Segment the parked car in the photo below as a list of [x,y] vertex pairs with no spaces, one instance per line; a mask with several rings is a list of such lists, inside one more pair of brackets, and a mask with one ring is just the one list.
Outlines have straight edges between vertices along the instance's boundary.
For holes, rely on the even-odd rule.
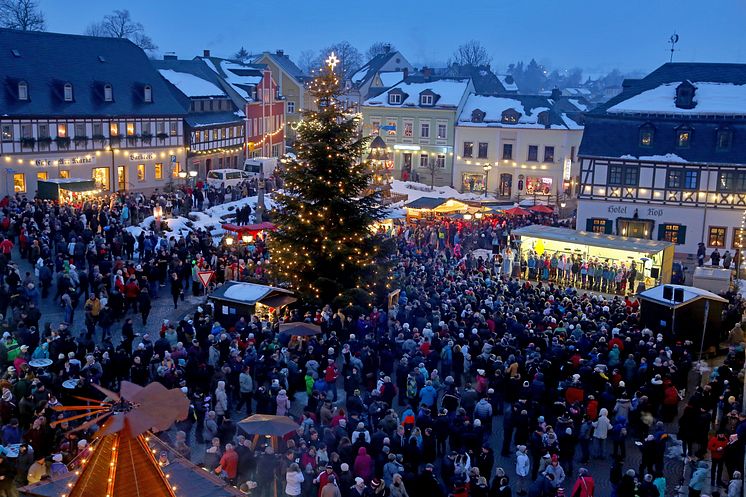
[[206,180],[208,185],[217,188],[223,186],[227,192],[230,192],[232,189],[251,177],[251,174],[238,169],[216,169],[208,172]]

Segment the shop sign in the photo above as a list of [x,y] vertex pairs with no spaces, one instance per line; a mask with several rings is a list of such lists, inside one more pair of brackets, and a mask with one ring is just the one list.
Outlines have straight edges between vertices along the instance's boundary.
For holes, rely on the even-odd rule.
[[34,161],[35,165],[40,167],[53,166],[67,166],[74,165],[95,164],[95,156],[85,156],[83,157],[64,158],[54,159],[38,159]]
[[572,162],[570,158],[568,157],[569,158],[565,158],[564,162],[563,173],[563,180],[567,181],[571,179],[571,172]]
[[[638,216],[645,217],[662,217],[664,214],[664,208],[657,208],[649,207],[642,210],[635,206],[631,206],[638,211]],[[632,211],[629,211],[630,206],[611,205],[607,207],[607,213],[614,214],[620,214],[627,215],[632,214]]]
[[129,156],[129,160],[132,161],[145,161],[154,160],[158,157],[156,153],[130,153]]

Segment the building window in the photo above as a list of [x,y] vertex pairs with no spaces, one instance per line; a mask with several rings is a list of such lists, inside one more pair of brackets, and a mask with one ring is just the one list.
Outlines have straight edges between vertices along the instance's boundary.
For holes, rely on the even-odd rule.
[[295,102],[293,101],[288,101],[287,104],[287,113],[290,114],[294,114],[295,112]]
[[658,240],[665,241],[675,244],[684,244],[685,242],[686,226],[678,224],[661,224],[659,227]]
[[420,104],[424,106],[432,106],[433,104],[433,95],[431,94],[422,94],[420,100]]
[[69,179],[70,177],[70,170],[61,169],[60,171],[59,169],[59,178],[62,179]]
[[503,144],[503,148],[502,159],[505,160],[512,160],[513,158],[513,144],[508,143],[504,143],[506,144]]
[[444,169],[446,166],[446,158],[445,154],[438,154],[436,160],[436,164],[438,168]]
[[163,178],[163,164],[161,163],[155,163],[154,168],[154,179],[158,180],[162,180]]
[[743,248],[746,243],[746,229],[742,228],[734,228],[734,234],[732,244],[732,248],[739,249]]
[[403,136],[406,137],[412,137],[413,135],[413,122],[408,122],[406,121],[402,124],[404,125]]
[[166,128],[165,123],[165,121],[158,121],[156,125],[157,133],[158,134],[165,133]]
[[688,81],[684,81],[678,86],[676,90],[676,94],[675,105],[679,108],[689,109],[693,108],[697,104],[694,100],[694,96],[696,88]]
[[[172,169],[171,173],[173,178],[178,178],[178,175],[181,169],[180,168],[180,163],[178,162],[173,162],[172,165]],[[237,162],[235,159],[234,162],[233,166],[235,167],[237,166]],[[230,158],[226,158],[226,162],[230,162]],[[236,157],[233,158],[236,159]]]
[[86,137],[86,125],[83,123],[76,123],[74,127],[75,133],[75,138],[81,138]]
[[3,124],[0,132],[1,134],[2,141],[7,142],[13,141],[13,126],[9,124]]
[[116,122],[111,122],[110,125],[110,136],[119,136],[119,124]]
[[396,136],[397,122],[390,119],[387,123],[387,135],[390,136]]
[[22,124],[21,127],[21,138],[23,139],[28,138],[32,138],[33,134],[32,133],[32,125],[30,124]]
[[21,193],[26,193],[26,179],[24,173],[13,173],[13,180],[14,192]]
[[152,103],[152,87],[149,85],[145,85],[143,91],[144,95],[143,96],[145,102],[148,103]]
[[670,169],[667,174],[667,189],[680,189],[693,190],[698,188],[699,178],[699,172],[694,170],[674,169]]
[[38,138],[40,139],[44,138],[45,140],[38,140],[38,145],[40,150],[49,150],[49,140],[47,140],[50,137],[49,126],[48,124],[39,124],[37,130],[38,134]]
[[538,146],[534,145],[529,145],[528,148],[528,153],[527,160],[535,162],[538,161]]
[[692,131],[688,128],[681,128],[676,131],[676,146],[679,148],[689,148],[692,136]]
[[478,145],[478,158],[487,158],[488,156],[488,143],[484,142],[479,142]]
[[651,125],[644,125],[640,128],[639,139],[639,143],[640,147],[645,147],[647,148],[653,146],[654,131],[654,127]]
[[108,84],[104,84],[104,101],[107,102],[112,102],[113,100],[113,90],[112,85]]
[[430,136],[429,132],[430,128],[430,124],[428,123],[421,123],[421,128],[420,137],[423,138],[429,138]]
[[719,173],[717,188],[718,191],[727,192],[737,192],[739,193],[746,192],[746,172],[736,171],[724,171]]
[[546,162],[550,163],[554,162],[554,146],[545,146],[544,151],[544,161],[542,162]]
[[127,122],[129,123],[126,123],[126,130],[127,136],[134,136],[135,134],[135,124],[131,122]]
[[57,128],[57,136],[63,138],[68,136],[67,128],[67,124],[65,123],[58,123]]
[[514,124],[518,122],[521,116],[522,115],[513,109],[508,109],[502,112],[501,118],[501,122],[505,124]]
[[463,156],[466,158],[472,158],[473,156],[473,142],[464,142],[463,145]]
[[72,102],[73,100],[73,88],[72,84],[68,83],[67,82],[64,86],[64,100],[67,102]]
[[716,136],[716,151],[726,151],[730,149],[733,137],[733,133],[732,130],[726,129],[718,129]]
[[402,99],[402,95],[399,93],[390,93],[389,96],[389,104],[396,105],[401,104]]
[[28,86],[27,82],[23,81],[22,81],[18,83],[18,99],[22,101],[27,101],[29,98],[28,90]]
[[101,167],[99,168],[93,168],[91,177],[94,181],[97,187],[105,191],[110,191],[110,169],[107,167]]
[[177,136],[178,134],[178,122],[174,121],[172,121],[169,123],[170,127],[170,136]]
[[710,225],[708,233],[708,247],[724,247],[726,239],[727,227],[711,226]]
[[429,157],[428,154],[424,153],[420,155],[420,167],[423,168],[427,168],[428,166]]
[[443,140],[447,139],[447,124],[438,124],[437,127],[437,139],[443,139]]
[[594,233],[607,234],[611,234],[612,228],[613,226],[611,221],[607,219],[599,218],[589,218],[586,223],[586,231]]
[[36,173],[37,181],[44,181],[48,179],[48,174],[45,170],[44,172],[38,172]]
[[102,123],[93,123],[92,130],[92,136],[95,137],[99,137],[103,136],[103,134],[102,127],[103,129]]
[[146,178],[145,173],[145,165],[143,164],[138,164],[137,167],[137,179],[140,183],[141,182],[145,181]]
[[610,165],[608,168],[607,184],[614,186],[638,186],[639,180],[639,167],[633,166]]

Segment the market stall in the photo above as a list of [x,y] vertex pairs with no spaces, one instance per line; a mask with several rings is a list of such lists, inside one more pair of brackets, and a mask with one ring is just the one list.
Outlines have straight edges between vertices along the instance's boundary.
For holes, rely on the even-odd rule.
[[208,298],[213,302],[216,319],[224,326],[231,326],[242,316],[248,317],[253,314],[262,315],[270,314],[296,301],[293,292],[281,288],[251,283],[232,281],[228,281],[216,289]]
[[274,231],[276,227],[272,222],[263,222],[262,223],[246,225],[238,225],[231,223],[226,223],[221,226],[226,232],[225,239],[226,243],[230,245],[237,241],[241,241],[246,244],[251,243],[258,237],[264,239],[266,235],[266,232]]
[[455,199],[450,199],[430,197],[421,197],[410,202],[404,206],[405,211],[408,218],[414,218],[431,216],[437,214],[464,213],[468,212],[470,206],[466,203]]
[[100,190],[93,179],[69,178],[60,178],[56,179],[38,180],[37,187],[37,197],[41,199],[58,201],[62,203],[76,202],[100,194]]
[[674,252],[674,245],[668,242],[602,234],[541,225],[532,225],[513,230],[510,235],[518,238],[522,258],[527,256],[532,249],[540,255],[544,252],[579,256],[585,260],[594,259],[620,264],[624,262],[627,266],[634,263],[639,275],[643,275],[646,289],[658,284],[670,282]]

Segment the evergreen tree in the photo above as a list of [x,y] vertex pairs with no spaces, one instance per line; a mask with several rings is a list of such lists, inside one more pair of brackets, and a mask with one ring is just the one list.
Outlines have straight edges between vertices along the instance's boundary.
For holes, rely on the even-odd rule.
[[297,127],[296,158],[285,163],[284,192],[276,197],[279,207],[275,220],[278,228],[271,236],[272,271],[277,280],[288,282],[292,289],[303,297],[327,303],[341,295],[346,295],[359,304],[369,303],[377,281],[385,281],[385,243],[370,231],[371,224],[382,217],[379,194],[368,188],[371,174],[368,164],[360,161],[367,148],[368,138],[358,138],[359,116],[347,114],[336,98],[341,91],[340,80],[328,65],[311,83],[310,91],[318,107],[318,111],[306,111]]

